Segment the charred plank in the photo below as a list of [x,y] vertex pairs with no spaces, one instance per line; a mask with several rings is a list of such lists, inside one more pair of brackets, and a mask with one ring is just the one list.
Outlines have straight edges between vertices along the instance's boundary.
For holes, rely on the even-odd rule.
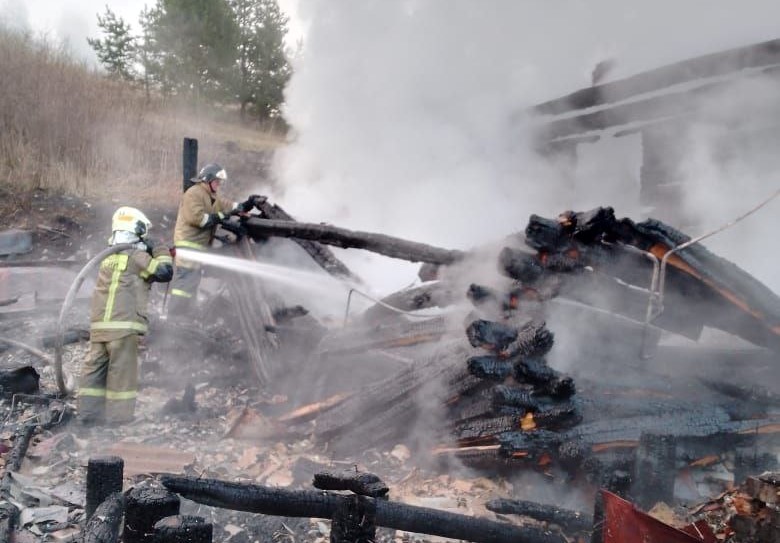
[[539,521],[552,523],[558,525],[567,533],[591,531],[593,520],[591,516],[579,511],[564,509],[557,506],[522,500],[504,499],[489,500],[485,505],[487,509],[496,513],[521,515]]
[[[318,491],[291,490],[192,477],[179,477],[164,474],[161,479],[164,486],[186,498],[206,505],[262,514],[281,516],[331,519],[345,497]],[[359,498],[363,504],[375,512],[374,517],[377,525],[407,531],[487,543],[562,543],[566,540],[559,534],[533,527],[522,527],[426,508],[407,505],[364,496]]]

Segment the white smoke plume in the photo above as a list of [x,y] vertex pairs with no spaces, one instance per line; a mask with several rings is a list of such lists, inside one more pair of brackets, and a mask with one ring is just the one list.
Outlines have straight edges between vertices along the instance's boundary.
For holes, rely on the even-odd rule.
[[[580,162],[573,180],[533,155],[529,134],[530,122],[522,113],[530,106],[589,85],[595,65],[608,60],[604,80],[616,79],[687,58],[777,37],[778,3],[764,0],[751,0],[736,7],[730,2],[621,2],[616,0],[548,2],[386,1],[368,0],[328,3],[300,0],[296,11],[308,29],[303,52],[287,92],[286,115],[293,127],[294,141],[279,157],[275,170],[286,191],[277,197],[299,220],[328,222],[348,228],[377,231],[452,248],[468,248],[523,229],[531,212],[551,216],[565,209],[612,205],[618,215],[641,219],[638,202],[639,142],[629,137],[609,141],[608,148],[580,145]],[[414,280],[415,266],[351,252],[339,256],[381,290],[395,290]],[[701,165],[702,173],[713,167],[711,162]],[[695,170],[690,176],[706,179]]]

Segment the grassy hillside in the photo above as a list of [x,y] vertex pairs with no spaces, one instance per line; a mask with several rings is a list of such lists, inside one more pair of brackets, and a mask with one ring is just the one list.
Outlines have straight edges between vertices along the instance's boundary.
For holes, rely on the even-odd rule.
[[108,80],[74,59],[64,50],[26,35],[0,28],[0,129],[0,187],[21,194],[37,189],[108,201],[177,203],[181,188],[181,146],[183,137],[198,137],[200,163],[220,160],[232,176],[253,184],[263,177],[261,157],[283,142],[283,137],[257,127],[241,125],[231,112],[207,111],[153,97],[149,100],[140,89]]

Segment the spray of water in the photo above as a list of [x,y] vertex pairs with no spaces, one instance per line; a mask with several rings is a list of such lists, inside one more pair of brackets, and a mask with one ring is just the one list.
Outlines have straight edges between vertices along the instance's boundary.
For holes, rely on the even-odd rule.
[[315,294],[337,294],[345,299],[352,285],[325,274],[303,271],[284,266],[232,257],[207,252],[184,249],[177,249],[177,255],[187,260],[197,262],[204,265],[246,274],[261,278],[274,283],[292,287]]

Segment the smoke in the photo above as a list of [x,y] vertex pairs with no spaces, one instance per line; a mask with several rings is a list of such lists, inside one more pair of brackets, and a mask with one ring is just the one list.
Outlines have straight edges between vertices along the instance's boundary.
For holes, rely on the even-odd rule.
[[[333,5],[302,0],[296,10],[308,28],[304,49],[286,93],[286,117],[293,127],[293,143],[278,155],[275,170],[286,191],[276,197],[301,220],[330,222],[349,228],[371,230],[447,247],[466,249],[523,229],[531,212],[550,216],[568,208],[583,209],[597,205],[612,205],[620,216],[635,216],[641,211],[638,204],[639,138],[612,139],[609,147],[580,145],[577,170],[538,159],[530,135],[534,121],[523,114],[529,106],[589,85],[595,64],[607,60],[613,66],[603,77],[615,79],[678,60],[775,37],[774,25],[780,6],[768,1],[752,1],[736,10],[726,2],[715,3],[662,1],[640,5],[609,0],[597,2],[492,2],[489,6],[465,1],[346,2]],[[415,280],[416,267],[351,251],[340,256],[383,292],[400,288]]]

